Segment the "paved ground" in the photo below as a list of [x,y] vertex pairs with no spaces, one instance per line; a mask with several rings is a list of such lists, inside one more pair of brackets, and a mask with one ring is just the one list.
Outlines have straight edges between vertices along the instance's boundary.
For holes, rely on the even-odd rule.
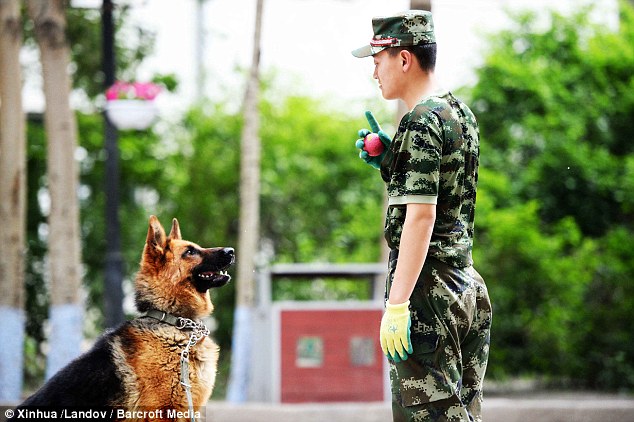
[[[536,394],[527,393],[520,394],[488,396],[483,407],[483,422],[634,422],[634,396],[628,396],[576,393],[544,393]],[[240,405],[219,401],[212,401],[207,407],[205,421],[211,422],[391,422],[391,414],[388,403],[299,404],[289,404],[251,403]],[[0,422],[6,420],[4,414],[0,414]]]
[[[490,397],[486,399],[483,409],[483,422],[634,422],[634,397],[607,395],[560,393],[546,394]],[[276,405],[265,403],[251,403],[240,406],[223,402],[211,402],[207,409],[206,421],[211,422],[383,422],[392,420],[388,403],[363,403]]]

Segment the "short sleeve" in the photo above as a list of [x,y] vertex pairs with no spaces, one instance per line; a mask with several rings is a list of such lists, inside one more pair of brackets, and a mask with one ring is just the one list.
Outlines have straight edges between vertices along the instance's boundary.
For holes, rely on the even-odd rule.
[[409,203],[436,204],[439,191],[441,157],[442,157],[441,126],[438,117],[433,113],[428,111],[421,115],[422,110],[415,109],[411,112],[409,121],[401,122],[395,145],[399,149],[391,151],[394,155],[391,165],[391,177],[387,185],[389,205],[404,205]]

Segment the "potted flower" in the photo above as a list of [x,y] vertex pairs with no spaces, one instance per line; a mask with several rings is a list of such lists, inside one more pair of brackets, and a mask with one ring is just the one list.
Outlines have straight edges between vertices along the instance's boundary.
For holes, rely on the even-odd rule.
[[116,127],[123,130],[130,129],[143,130],[148,128],[153,122],[157,114],[157,109],[153,102],[155,98],[161,90],[161,87],[153,83],[129,82],[118,81],[106,90],[106,112],[109,119]]

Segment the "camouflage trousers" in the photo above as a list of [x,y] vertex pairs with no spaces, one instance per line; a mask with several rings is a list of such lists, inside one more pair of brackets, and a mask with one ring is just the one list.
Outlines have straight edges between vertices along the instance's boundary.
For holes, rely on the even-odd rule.
[[[394,422],[445,421],[481,421],[482,386],[488,360],[492,311],[487,289],[483,279],[473,267],[456,268],[428,256],[410,299],[412,353],[406,361],[395,363],[390,361],[390,375],[392,391],[392,412]],[[389,293],[398,257],[398,251],[391,251],[386,290],[386,298]]]

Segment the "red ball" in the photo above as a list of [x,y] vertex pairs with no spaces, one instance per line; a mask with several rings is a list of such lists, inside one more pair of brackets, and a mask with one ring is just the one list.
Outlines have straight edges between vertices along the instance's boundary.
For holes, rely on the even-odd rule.
[[370,156],[378,156],[382,154],[384,150],[384,146],[377,133],[369,133],[364,139],[364,149],[368,154]]

